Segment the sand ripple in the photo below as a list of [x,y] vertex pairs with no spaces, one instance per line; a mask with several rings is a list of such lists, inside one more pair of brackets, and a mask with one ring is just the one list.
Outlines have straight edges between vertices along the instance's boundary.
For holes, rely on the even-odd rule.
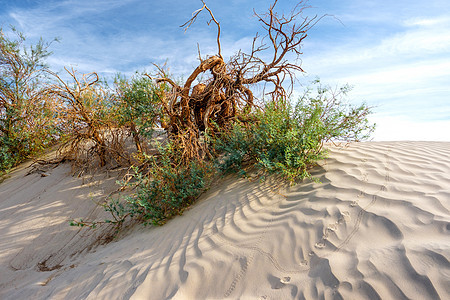
[[[39,273],[35,267],[44,253],[24,243],[20,251],[15,251],[10,240],[8,264],[22,273],[13,284],[2,276],[2,299],[34,298],[71,299],[218,299],[226,298],[263,299],[450,299],[450,285],[450,143],[410,142],[369,143],[350,144],[347,148],[330,148],[330,157],[312,172],[322,183],[306,182],[290,187],[282,185],[273,178],[261,184],[258,180],[237,179],[230,177],[212,187],[192,209],[160,228],[140,228],[116,242],[96,248],[85,255],[67,256],[65,250],[60,250],[59,269]],[[41,209],[43,214],[57,214],[57,208],[54,203]],[[0,212],[13,211],[14,203],[6,205],[2,201]],[[32,238],[21,232],[20,241]],[[8,187],[0,184],[0,195]],[[1,233],[7,232],[8,228],[2,227]],[[28,204],[24,203],[21,207],[25,211]],[[76,235],[72,240],[80,240]],[[40,243],[47,241],[42,237]]]

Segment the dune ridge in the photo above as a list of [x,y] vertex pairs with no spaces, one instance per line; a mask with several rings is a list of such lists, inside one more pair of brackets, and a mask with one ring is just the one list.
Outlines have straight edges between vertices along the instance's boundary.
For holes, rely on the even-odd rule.
[[35,174],[24,177],[25,169],[18,170],[0,186],[0,299],[223,299],[450,299],[450,142],[366,142],[350,144],[344,147],[329,147],[330,155],[312,172],[322,183],[307,181],[290,187],[271,177],[263,183],[255,177],[240,179],[230,176],[212,186],[190,210],[159,228],[137,227],[112,243],[102,245],[97,241],[106,228],[94,232],[67,227],[67,219],[83,216],[102,217],[102,212],[89,197],[98,199],[114,189],[115,176],[99,175],[87,186],[68,174],[68,166],[63,165],[50,171],[46,178]]

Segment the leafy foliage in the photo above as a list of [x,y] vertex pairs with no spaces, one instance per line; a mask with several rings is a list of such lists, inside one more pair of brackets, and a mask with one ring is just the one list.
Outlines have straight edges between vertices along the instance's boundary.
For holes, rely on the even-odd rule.
[[133,136],[137,151],[142,153],[143,149],[143,138],[147,139],[152,137],[153,131],[157,118],[161,117],[159,94],[160,87],[155,86],[151,79],[140,74],[138,74],[129,80],[119,76],[116,78],[116,82],[118,98],[118,104],[116,113],[119,125],[127,127]]
[[0,171],[9,169],[21,161],[42,150],[53,142],[58,136],[52,100],[44,93],[46,77],[44,59],[51,54],[47,50],[50,44],[40,40],[36,45],[27,47],[23,44],[26,42],[24,35],[12,28],[15,38],[8,37],[0,27]]
[[138,213],[145,221],[158,225],[165,223],[167,219],[179,214],[187,207],[193,203],[204,190],[208,187],[210,178],[214,172],[210,163],[203,161],[192,161],[187,165],[177,163],[176,160],[181,159],[181,154],[174,149],[170,143],[159,148],[160,154],[158,158],[152,157],[148,157],[150,165],[148,174],[144,175],[136,169],[134,176],[136,187],[136,194],[128,197],[125,199],[132,209],[133,214]]
[[134,193],[119,200],[112,199],[111,201],[103,205],[104,209],[112,214],[113,220],[107,220],[100,222],[92,222],[81,220],[77,221],[73,220],[70,225],[79,227],[88,226],[94,228],[101,223],[110,223],[120,227],[128,217],[135,217],[141,220],[145,224],[162,225],[169,219],[180,214],[195,201],[202,192],[208,188],[215,171],[211,162],[201,161],[191,161],[189,165],[180,164],[182,157],[179,149],[174,148],[172,144],[168,143],[164,145],[158,144],[158,154],[151,156],[143,153],[145,158],[146,172],[136,166],[132,168],[131,180],[121,182],[121,186],[135,189]]
[[357,141],[367,138],[375,128],[368,123],[367,116],[371,110],[364,104],[356,107],[346,103],[342,99],[349,90],[348,86],[341,88],[337,94],[328,87],[323,87],[318,80],[317,95],[312,96],[312,89],[308,89],[304,96],[294,105],[284,99],[272,100],[255,113],[256,122],[238,122],[220,139],[216,143],[217,150],[225,155],[220,167],[224,171],[231,170],[243,172],[242,163],[249,162],[255,164],[266,172],[280,174],[292,182],[310,176],[308,169],[326,155],[322,149],[324,142],[339,140],[346,141]]
[[305,124],[310,130],[315,132],[314,136],[322,142],[335,141],[360,141],[368,139],[375,129],[375,125],[371,124],[367,118],[371,113],[371,108],[364,103],[357,106],[351,105],[346,99],[347,94],[351,91],[351,87],[346,85],[338,89],[333,89],[329,86],[323,86],[319,80],[313,82],[316,87],[316,95],[312,94],[314,90],[312,87],[307,89],[305,93],[300,99],[297,104],[294,113],[301,124]]

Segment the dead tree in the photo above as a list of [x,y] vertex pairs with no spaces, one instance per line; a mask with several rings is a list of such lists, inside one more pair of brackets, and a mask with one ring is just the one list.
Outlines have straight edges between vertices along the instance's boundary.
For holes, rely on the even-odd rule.
[[[255,13],[266,34],[262,39],[257,34],[253,40],[251,52],[247,53],[240,51],[226,63],[222,57],[220,40],[221,28],[213,13],[203,1],[203,6],[198,10],[194,12],[192,18],[182,25],[186,31],[196,20],[201,11],[207,11],[211,18],[208,24],[214,22],[217,27],[217,54],[204,59],[200,57],[200,64],[187,79],[183,85],[179,85],[169,78],[162,68],[158,68],[158,74],[160,78],[156,79],[157,84],[167,84],[171,86],[171,91],[161,95],[161,102],[164,112],[168,117],[168,121],[165,127],[171,140],[183,151],[183,158],[186,162],[193,158],[202,158],[208,154],[207,144],[200,142],[200,133],[214,134],[225,128],[236,118],[243,119],[251,111],[255,104],[255,97],[251,88],[258,84],[270,85],[268,95],[276,99],[289,97],[295,78],[296,72],[304,72],[300,65],[289,61],[288,56],[293,54],[295,62],[301,54],[302,41],[307,37],[307,32],[320,18],[315,17],[311,18],[303,17],[302,13],[307,6],[302,2],[298,3],[289,15],[280,15],[274,10],[278,0],[275,0],[266,13],[262,14]],[[211,75],[209,79],[192,86],[199,75],[208,71]],[[266,58],[268,51],[273,57],[268,61],[261,58],[263,53]]]
[[[78,162],[89,162],[93,157],[97,156],[101,167],[105,166],[108,158],[113,158],[117,161],[121,159],[122,153],[121,148],[120,133],[117,129],[113,121],[109,119],[109,114],[107,110],[108,92],[100,85],[99,76],[95,73],[83,74],[79,75],[74,69],[70,69],[64,68],[72,80],[73,84],[66,83],[58,74],[48,71],[51,74],[57,79],[57,83],[48,85],[46,92],[50,96],[55,96],[60,105],[59,114],[59,118],[65,123],[61,125],[68,134],[69,140],[61,147],[64,151],[63,159],[67,158],[71,158]],[[80,157],[84,152],[84,158]]]

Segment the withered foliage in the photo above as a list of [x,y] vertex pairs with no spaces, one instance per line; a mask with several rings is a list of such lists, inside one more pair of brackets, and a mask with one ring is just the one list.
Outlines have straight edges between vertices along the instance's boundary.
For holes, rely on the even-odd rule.
[[[276,99],[290,97],[296,73],[303,71],[300,65],[291,61],[298,61],[301,50],[302,42],[307,36],[307,32],[320,19],[316,17],[311,18],[303,17],[302,13],[306,6],[302,1],[287,15],[279,14],[275,11],[277,1],[275,0],[266,13],[262,14],[255,13],[266,34],[262,39],[258,34],[254,37],[250,53],[240,52],[232,56],[227,63],[222,56],[220,38],[221,28],[213,13],[203,1],[203,6],[198,10],[194,12],[192,18],[182,25],[186,30],[194,23],[201,12],[206,11],[210,17],[209,23],[214,22],[217,27],[217,54],[206,58],[199,57],[200,62],[197,68],[192,72],[182,86],[170,78],[162,67],[158,67],[157,84],[170,84],[171,90],[160,95],[164,113],[169,117],[162,125],[167,130],[169,137],[183,153],[183,159],[186,163],[192,159],[202,159],[210,154],[210,150],[201,138],[202,134],[213,135],[227,128],[230,123],[237,118],[244,122],[250,120],[249,113],[255,105],[255,96],[251,88],[262,83],[267,90],[266,94]],[[202,73],[210,74],[206,80],[198,79]],[[272,56],[269,60],[262,58]]]
[[49,97],[56,97],[59,105],[56,110],[58,111],[58,118],[67,135],[67,139],[60,148],[61,155],[61,159],[71,159],[82,164],[89,164],[96,160],[92,158],[97,158],[100,166],[104,166],[109,162],[114,162],[120,164],[129,160],[123,149],[125,135],[123,131],[119,129],[115,120],[112,108],[115,96],[102,85],[97,74],[98,73],[79,74],[73,69],[65,69],[72,82],[68,83],[61,78],[58,74],[48,71],[57,79],[57,83],[48,85],[46,92]]

